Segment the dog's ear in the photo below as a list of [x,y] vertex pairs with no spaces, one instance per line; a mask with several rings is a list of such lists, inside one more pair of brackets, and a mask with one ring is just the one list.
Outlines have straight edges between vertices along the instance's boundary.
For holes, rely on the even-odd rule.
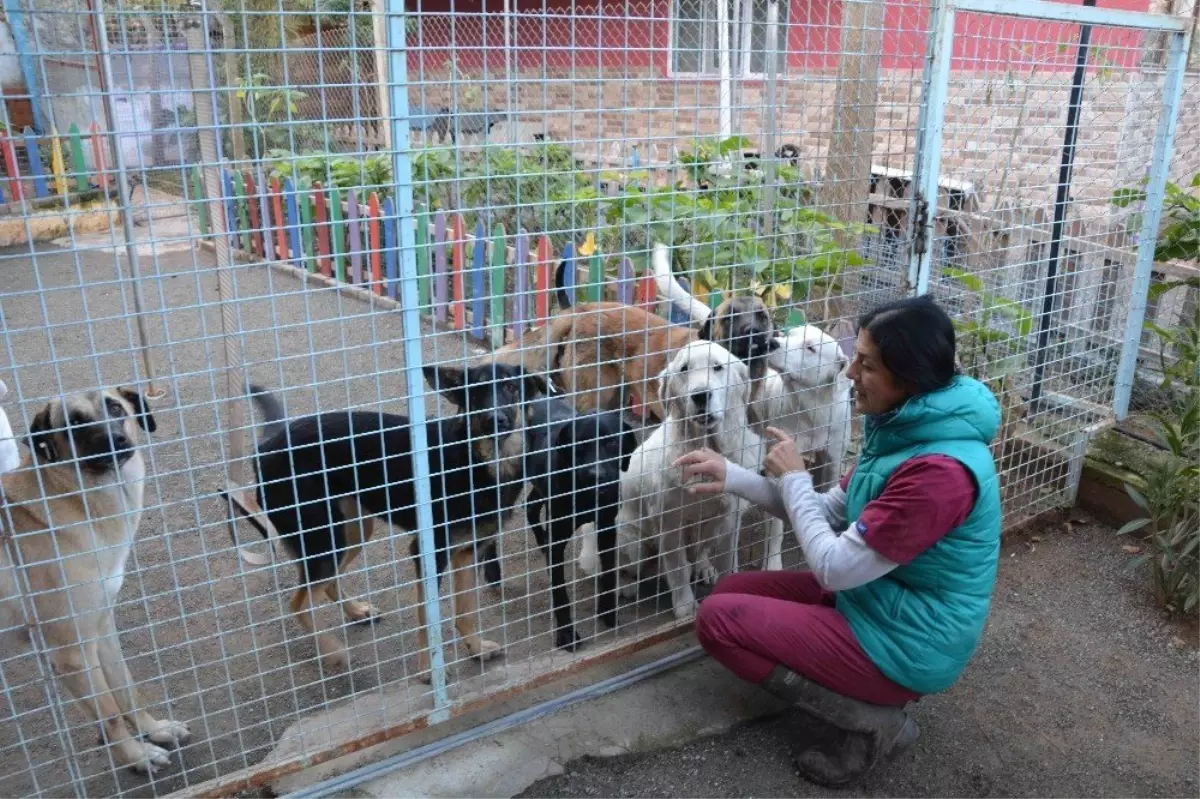
[[157,423],[143,394],[132,389],[122,387],[118,389],[118,393],[134,408],[134,414],[137,422],[142,429],[150,434],[157,431]]
[[465,389],[466,371],[462,368],[449,368],[441,365],[433,366],[423,366],[423,372],[426,380],[433,389],[458,408],[464,409],[468,406],[467,393]]
[[535,397],[539,395],[550,396],[551,392],[550,385],[544,376],[540,374],[532,372],[528,372],[524,375],[526,398]]
[[779,350],[782,346],[779,337],[773,336],[768,339],[768,352],[773,352]]
[[708,318],[703,322],[698,335],[701,340],[713,341],[713,335],[715,314],[710,314]]
[[46,405],[33,419],[29,431],[30,447],[35,456],[40,460],[50,462],[57,460],[57,449],[55,445],[50,416],[50,405]]

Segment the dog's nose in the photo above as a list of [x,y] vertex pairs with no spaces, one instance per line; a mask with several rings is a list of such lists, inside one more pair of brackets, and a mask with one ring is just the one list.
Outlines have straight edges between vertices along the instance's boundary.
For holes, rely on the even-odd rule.
[[700,410],[704,410],[707,408],[708,400],[708,396],[707,392],[700,392],[692,394],[691,398],[692,402],[695,407]]
[[130,448],[130,441],[128,437],[122,433],[123,434],[115,434],[111,436],[111,445],[114,452],[122,451]]

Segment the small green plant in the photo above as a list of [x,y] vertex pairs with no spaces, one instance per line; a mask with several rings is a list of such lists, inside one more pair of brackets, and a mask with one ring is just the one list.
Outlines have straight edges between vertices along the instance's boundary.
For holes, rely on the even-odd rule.
[[308,145],[308,135],[305,129],[289,130],[288,121],[298,119],[299,103],[307,97],[305,93],[289,87],[274,85],[271,76],[265,73],[257,73],[240,81],[235,99],[243,103],[247,112],[250,135],[250,156],[258,160],[271,151],[279,151],[293,146],[293,138],[299,139],[295,146],[302,148]]
[[1152,462],[1144,478],[1146,490],[1142,491],[1127,483],[1125,487],[1129,496],[1145,515],[1126,524],[1118,532],[1122,535],[1141,533],[1145,550],[1132,565],[1148,563],[1151,568],[1157,599],[1167,612],[1192,614],[1200,605],[1200,461],[1200,393],[1192,391],[1177,413],[1154,413],[1148,423],[1156,443],[1169,454],[1159,462]]
[[[1176,260],[1200,262],[1200,198],[1173,182],[1167,181],[1163,209],[1163,224],[1156,243],[1155,260],[1162,262]],[[1143,188],[1123,188],[1114,192],[1111,201],[1113,205],[1122,208],[1146,202],[1147,196]],[[1194,190],[1200,187],[1200,171],[1190,179],[1189,188]],[[1131,226],[1140,226],[1140,214],[1131,219]],[[1144,178],[1142,186],[1147,184]]]

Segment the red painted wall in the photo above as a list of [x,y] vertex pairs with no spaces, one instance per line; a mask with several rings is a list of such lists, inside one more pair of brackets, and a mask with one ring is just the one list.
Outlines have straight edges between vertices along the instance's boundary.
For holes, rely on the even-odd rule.
[[[656,67],[658,74],[669,74],[669,11],[672,0],[647,0],[639,3],[604,0],[598,5],[584,5],[582,1],[558,0],[510,0],[518,12],[513,21],[513,63],[523,72],[546,70],[556,77],[574,68],[582,70]],[[419,32],[410,36],[410,79],[419,80],[422,74],[443,74],[445,62],[453,59],[470,78],[503,78],[505,66],[503,0],[410,0],[410,10],[419,12]],[[1027,70],[1036,63],[1051,69],[1072,70],[1078,26],[960,13],[956,24],[954,69],[977,71]],[[790,0],[788,27],[788,71],[803,72],[836,68],[840,46],[841,6],[840,0]],[[884,68],[920,70],[923,61],[928,13],[922,0],[888,0],[884,36]],[[1130,66],[1138,60],[1143,34],[1111,29],[1095,29],[1092,42],[1101,47],[1110,66]],[[1149,0],[1099,0],[1099,7],[1146,11]]]

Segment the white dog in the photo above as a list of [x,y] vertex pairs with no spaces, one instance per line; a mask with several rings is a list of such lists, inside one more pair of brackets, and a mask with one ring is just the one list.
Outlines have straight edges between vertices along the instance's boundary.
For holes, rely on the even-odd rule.
[[729,494],[696,497],[680,482],[681,470],[671,465],[678,457],[705,445],[750,470],[761,471],[764,456],[762,439],[750,426],[747,413],[750,384],[748,367],[719,344],[695,340],[678,352],[660,376],[660,395],[667,413],[663,423],[638,447],[621,479],[621,504],[617,519],[618,550],[626,563],[638,563],[647,549],[657,553],[660,574],[664,572],[671,592],[673,610],[678,619],[688,619],[695,613],[696,601],[691,586],[693,557],[697,574],[708,584],[731,570],[741,516],[748,502]]
[[[811,324],[790,329],[780,340],[780,346],[770,354],[768,371],[758,397],[749,407],[750,420],[760,432],[766,426],[777,427],[793,437],[800,452],[808,456],[820,455],[823,468],[814,471],[814,485],[835,482],[841,478],[851,434],[852,403],[851,382],[846,374],[848,359],[837,340]],[[781,550],[784,534],[783,521],[771,517],[767,543],[766,570],[783,569]]]

